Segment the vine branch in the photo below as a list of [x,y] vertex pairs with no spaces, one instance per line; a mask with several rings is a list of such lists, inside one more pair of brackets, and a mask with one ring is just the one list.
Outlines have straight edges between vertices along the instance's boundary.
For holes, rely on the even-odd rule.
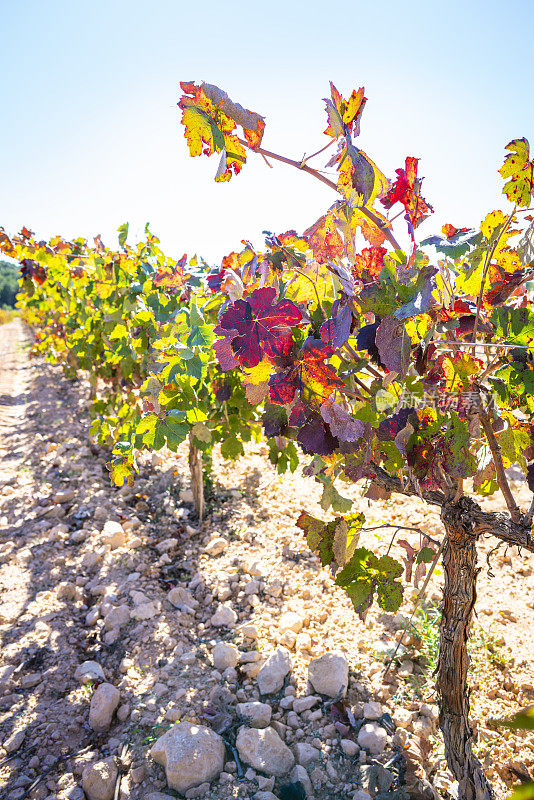
[[[240,144],[265,157],[268,157],[289,165],[306,172],[314,177],[337,192],[339,191],[337,185],[333,181],[321,174],[321,172],[307,165],[307,158],[300,162],[273,152],[261,147],[251,148],[245,140],[239,139]],[[382,231],[387,239],[395,250],[403,250],[387,226],[369,209],[363,206],[358,208],[376,227]]]

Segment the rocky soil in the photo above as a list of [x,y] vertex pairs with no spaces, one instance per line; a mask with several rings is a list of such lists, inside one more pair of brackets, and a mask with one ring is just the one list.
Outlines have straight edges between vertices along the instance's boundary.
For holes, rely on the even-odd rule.
[[[207,517],[200,528],[193,514],[185,453],[146,456],[134,488],[111,488],[105,465],[107,458],[88,438],[87,385],[64,380],[59,369],[25,358],[26,332],[18,320],[0,327],[0,796],[9,800],[111,800],[115,798],[158,800],[173,797],[284,799],[440,798],[454,795],[454,785],[444,762],[432,682],[441,576],[438,569],[388,674],[385,665],[414,607],[415,587],[408,589],[400,613],[391,616],[373,608],[363,623],[308,548],[295,522],[302,508],[320,515],[318,487],[299,474],[278,477],[266,459],[264,445],[254,445],[236,465],[216,459]],[[489,539],[481,544],[478,614],[472,633],[472,710],[477,750],[501,798],[516,778],[534,773],[533,737],[496,728],[491,721],[534,702],[532,655],[534,651],[534,557],[499,548]],[[433,537],[441,532],[438,513],[413,500],[364,501],[354,486],[349,493],[372,527],[389,524],[416,526]],[[363,534],[362,543],[388,549],[393,530],[383,528]],[[530,495],[520,481],[515,485],[524,506]],[[403,549],[393,544],[392,552],[402,559]],[[489,499],[484,505],[498,508],[498,500]]]

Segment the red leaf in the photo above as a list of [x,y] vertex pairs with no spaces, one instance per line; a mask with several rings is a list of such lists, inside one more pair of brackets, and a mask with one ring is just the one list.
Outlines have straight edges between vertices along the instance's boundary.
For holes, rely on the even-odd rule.
[[352,270],[353,275],[356,280],[367,282],[378,277],[384,266],[384,257],[387,252],[386,248],[373,246],[369,248],[364,248],[360,254],[355,256],[354,263]]
[[254,367],[262,360],[264,353],[273,359],[289,355],[293,342],[291,327],[301,324],[302,315],[299,309],[292,301],[285,299],[273,306],[277,291],[271,287],[255,289],[247,300],[239,299],[226,308],[222,315],[216,332],[224,335],[231,339],[233,353],[241,365],[247,367]]
[[288,404],[292,402],[297,391],[305,391],[308,404],[319,407],[336,389],[345,385],[337,375],[333,367],[325,361],[335,352],[331,347],[320,340],[309,337],[304,343],[299,359],[283,371],[271,377],[270,382],[270,396],[271,402],[281,404]]
[[344,253],[344,248],[343,241],[335,225],[335,218],[332,212],[328,212],[327,214],[321,217],[303,233],[308,240],[309,245],[316,259],[320,263],[325,263],[338,257],[342,257]]
[[187,256],[185,253],[180,260],[178,260],[175,267],[167,266],[159,267],[153,281],[154,285],[165,289],[176,290],[182,287],[184,280],[184,267],[187,261]]
[[417,178],[417,166],[419,159],[412,157],[407,157],[405,161],[405,169],[396,169],[397,179],[385,196],[381,201],[385,207],[389,209],[397,202],[401,202],[404,206],[411,223],[414,229],[427,217],[433,212],[433,208],[424,199],[420,194],[422,179]]
[[459,234],[465,233],[469,231],[469,228],[455,228],[452,224],[448,223],[442,227],[442,232],[447,239],[450,239]]

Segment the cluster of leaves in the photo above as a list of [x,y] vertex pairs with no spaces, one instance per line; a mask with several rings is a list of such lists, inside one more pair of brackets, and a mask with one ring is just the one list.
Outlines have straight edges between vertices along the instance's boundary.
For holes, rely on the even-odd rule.
[[[514,207],[509,212],[491,211],[476,230],[445,225],[441,234],[416,243],[416,229],[434,210],[422,195],[417,158],[409,155],[391,182],[357,143],[366,99],[362,87],[345,99],[333,85],[326,103],[327,123],[325,133],[336,149],[326,166],[337,170],[337,182],[329,181],[340,199],[300,236],[294,231],[267,237],[265,251],[256,253],[250,245],[226,258],[209,280],[213,290],[223,296],[214,347],[222,371],[240,370],[248,399],[263,407],[264,432],[296,444],[311,458],[304,471],[324,485],[322,508],[345,514],[352,504],[339,493],[333,481],[352,483],[365,478],[369,497],[387,496],[384,484],[432,499],[434,493],[450,498],[462,496],[465,479],[472,479],[474,492],[485,496],[498,489],[494,440],[505,468],[518,462],[525,470],[534,453],[534,371],[529,348],[534,342],[534,315],[530,280],[534,277],[533,224],[526,212],[533,196],[533,166],[525,138],[511,142],[500,174],[507,180],[503,191]],[[402,600],[401,563],[358,547],[346,563],[334,556],[340,540],[353,534],[354,523],[339,517],[329,524],[305,516],[300,523],[326,565],[336,561],[337,582],[345,588],[360,611],[365,610],[375,592],[382,607],[394,611]],[[210,94],[211,108],[203,107],[213,142],[222,141],[226,126],[243,125],[242,109]],[[398,216],[400,206],[412,243],[409,254],[402,251],[392,236],[390,213]],[[190,143],[196,129],[184,115],[185,135]],[[249,147],[275,158],[255,140]],[[313,173],[307,164],[280,159]],[[189,83],[187,94],[203,92]]]
[[243,442],[260,436],[260,412],[247,400],[238,370],[222,373],[212,351],[218,312],[223,298],[214,296],[206,284],[207,265],[199,259],[183,257],[177,261],[164,255],[154,234],[146,226],[145,240],[134,246],[127,245],[128,225],[119,228],[119,250],[108,249],[97,236],[91,246],[84,240],[66,241],[58,237],[39,243],[28,229],[11,238],[2,230],[0,242],[1,251],[21,262],[19,304],[27,321],[35,327],[34,352],[44,354],[49,361],[63,364],[67,376],[74,377],[81,370],[87,372],[93,387],[91,435],[114,452],[109,467],[114,483],[133,482],[137,450],[158,450],[165,446],[174,451],[187,437],[204,455],[205,468],[209,470],[212,447],[219,442],[224,457],[235,458],[243,453]]

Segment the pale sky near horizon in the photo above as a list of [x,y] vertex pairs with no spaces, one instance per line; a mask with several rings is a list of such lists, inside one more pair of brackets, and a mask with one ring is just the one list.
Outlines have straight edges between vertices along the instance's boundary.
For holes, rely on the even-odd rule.
[[[421,238],[438,231],[446,221],[459,227],[477,224],[490,209],[507,207],[498,170],[508,141],[525,135],[534,144],[534,99],[533,0],[421,2],[306,2],[274,0],[267,4],[153,1],[95,0],[90,4],[64,0],[2,2],[2,45],[0,49],[2,180],[0,186],[0,223],[11,235],[26,224],[42,239],[55,234],[90,237],[101,233],[105,242],[116,247],[118,225],[129,220],[132,242],[141,236],[147,220],[169,254],[197,253],[214,264],[246,238],[261,244],[263,231],[305,230],[336,200],[336,193],[307,175],[277,163],[270,170],[259,156],[251,154],[241,174],[223,185],[214,182],[218,158],[189,158],[177,107],[180,80],[216,83],[233,99],[266,117],[264,147],[298,159],[326,144],[324,102],[331,79],[346,97],[354,87],[365,86],[367,101],[358,143],[391,179],[408,154],[419,157],[425,196],[436,212],[419,230]],[[324,166],[320,156],[313,165]]]

